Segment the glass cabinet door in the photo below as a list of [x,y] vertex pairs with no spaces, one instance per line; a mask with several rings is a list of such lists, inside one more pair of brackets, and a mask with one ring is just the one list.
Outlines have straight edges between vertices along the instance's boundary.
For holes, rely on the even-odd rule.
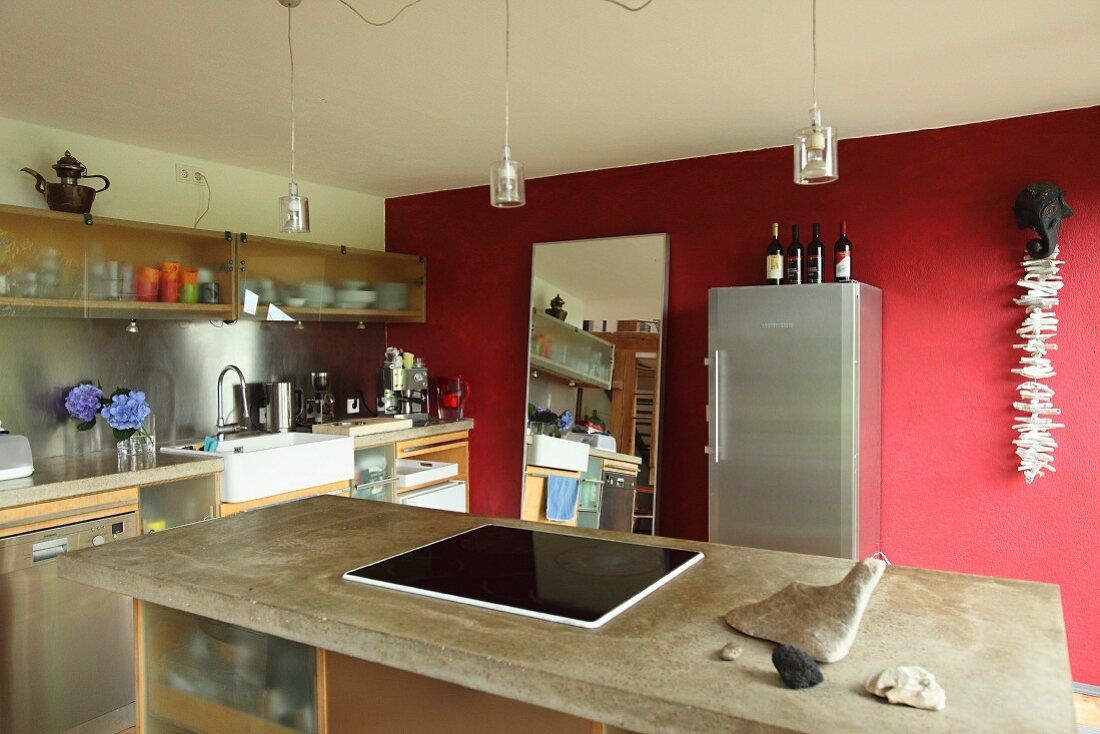
[[241,318],[302,321],[349,321],[422,322],[424,318],[424,266],[422,258],[414,256],[243,235],[239,235],[238,262]]
[[148,603],[141,602],[140,652],[144,692],[142,730],[148,734],[247,732],[315,734],[318,730],[318,710],[316,688],[316,648],[215,620]]
[[354,471],[351,494],[352,498],[391,502],[395,502],[396,484],[395,463],[395,446],[391,443],[377,446],[358,449],[354,451]]
[[573,382],[582,387],[610,388],[614,357],[614,345],[576,327],[533,309],[530,348],[530,363],[532,367]]
[[12,315],[119,318],[191,318],[232,319],[232,271],[228,269],[234,246],[232,234],[139,223],[95,217],[89,226],[80,215],[0,205],[0,313]]

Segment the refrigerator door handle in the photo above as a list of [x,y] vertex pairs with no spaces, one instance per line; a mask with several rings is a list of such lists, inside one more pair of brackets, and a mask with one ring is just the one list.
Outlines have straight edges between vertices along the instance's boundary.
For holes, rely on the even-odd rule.
[[711,362],[714,378],[713,429],[714,442],[710,452],[715,464],[719,463],[724,458],[722,454],[721,433],[722,414],[721,409],[722,401],[720,396],[721,374],[721,350],[715,349]]

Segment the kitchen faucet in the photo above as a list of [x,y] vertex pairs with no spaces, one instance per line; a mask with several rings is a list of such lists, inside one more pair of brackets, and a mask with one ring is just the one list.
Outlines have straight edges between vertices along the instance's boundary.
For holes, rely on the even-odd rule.
[[[224,367],[218,377],[217,398],[217,433],[219,437],[227,433],[234,433],[249,430],[250,426],[250,418],[247,401],[247,386],[242,371],[236,366],[231,364]],[[242,404],[240,422],[229,424],[225,423],[223,408],[223,381],[226,374],[231,371],[235,372],[237,376],[242,395]]]

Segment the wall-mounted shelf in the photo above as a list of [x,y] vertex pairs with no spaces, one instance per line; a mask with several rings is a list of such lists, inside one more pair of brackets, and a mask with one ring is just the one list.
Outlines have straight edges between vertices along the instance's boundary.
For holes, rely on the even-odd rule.
[[533,309],[530,346],[529,350],[531,367],[564,380],[575,382],[578,387],[605,389],[610,389],[614,360],[614,345],[576,327]]

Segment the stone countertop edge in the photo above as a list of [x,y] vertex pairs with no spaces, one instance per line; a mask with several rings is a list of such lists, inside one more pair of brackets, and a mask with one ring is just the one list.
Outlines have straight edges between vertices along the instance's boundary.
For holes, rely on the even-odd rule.
[[[819,584],[839,581],[850,561],[688,541],[561,528],[551,532],[602,536],[704,551],[705,560],[598,630],[586,630],[341,581],[340,574],[352,567],[486,523],[546,529],[531,523],[323,496],[62,556],[59,575],[159,604],[470,688],[642,732],[822,732],[1074,731],[1069,665],[1059,591],[1054,585],[891,566],[873,596],[854,647],[845,660],[823,667],[827,682],[806,692],[784,689],[769,662],[773,644],[734,633],[720,619],[729,608],[764,597],[793,578]],[[948,708],[942,713],[887,705],[862,691],[862,681],[884,667],[919,663],[931,669],[948,690]],[[717,649],[733,640],[746,650],[737,662],[718,662]],[[1000,674],[989,676],[993,659]]]
[[429,437],[435,435],[471,430],[475,427],[473,419],[463,417],[463,419],[392,431],[388,431],[354,437],[355,441],[354,445],[355,449],[369,448],[403,441]]
[[117,451],[109,451],[67,456],[47,457],[35,461],[35,472],[29,477],[0,482],[0,509],[3,509],[131,487],[154,484],[216,473],[223,470],[224,462],[220,457],[205,456],[185,457],[156,453],[154,465],[150,466],[148,457],[135,460],[134,468],[119,469]]

